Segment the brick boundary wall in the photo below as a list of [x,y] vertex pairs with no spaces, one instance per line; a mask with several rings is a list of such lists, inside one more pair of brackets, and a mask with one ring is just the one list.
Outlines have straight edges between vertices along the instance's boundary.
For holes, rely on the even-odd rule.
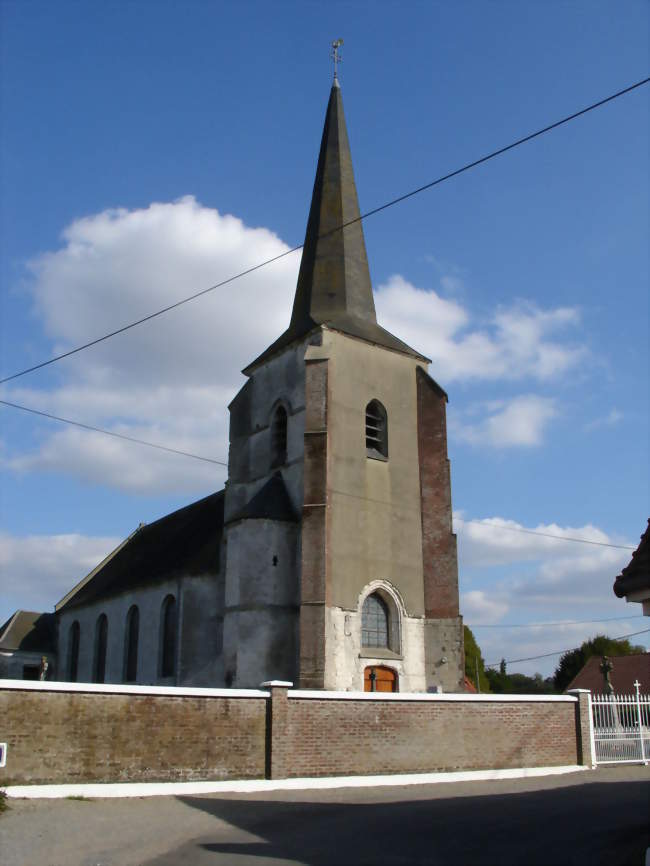
[[7,743],[6,766],[0,770],[0,785],[105,782],[191,781],[263,778],[265,769],[265,742],[267,693],[238,691],[134,686],[108,686],[62,683],[25,683],[0,680],[0,741]]
[[7,742],[6,766],[0,769],[0,786],[100,782],[192,781],[388,774],[590,764],[588,702],[585,696],[538,696],[443,694],[384,694],[290,690],[288,683],[274,681],[262,684],[267,691],[46,683],[0,680],[0,742]]

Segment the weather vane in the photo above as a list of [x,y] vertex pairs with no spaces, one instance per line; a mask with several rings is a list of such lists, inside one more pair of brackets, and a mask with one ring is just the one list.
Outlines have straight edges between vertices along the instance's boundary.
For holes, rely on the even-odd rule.
[[339,54],[339,50],[344,43],[343,39],[340,38],[332,42],[330,55],[334,65],[334,79],[337,80],[337,67],[340,62],[342,62],[342,59]]

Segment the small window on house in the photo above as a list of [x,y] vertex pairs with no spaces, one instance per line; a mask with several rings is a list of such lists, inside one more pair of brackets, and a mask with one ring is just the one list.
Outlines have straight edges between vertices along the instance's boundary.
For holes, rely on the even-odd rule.
[[133,605],[128,612],[126,621],[125,638],[124,675],[125,682],[135,682],[137,678],[138,646],[139,634],[139,611],[137,606]]
[[362,610],[362,647],[372,647],[389,648],[390,624],[390,617],[388,605],[377,593],[373,593],[365,599]]
[[103,683],[105,680],[106,666],[107,644],[108,621],[105,614],[101,614],[97,620],[95,632],[95,647],[93,669],[93,681],[97,683]]
[[287,455],[287,413],[285,407],[281,405],[276,408],[273,416],[270,429],[271,441],[271,466],[274,467],[280,466],[286,463]]
[[366,406],[366,446],[367,456],[376,459],[388,459],[387,413],[383,405],[378,400],[373,400]]
[[176,643],[177,622],[176,603],[174,596],[168,595],[163,602],[161,613],[161,660],[160,671],[161,677],[170,677],[174,675],[175,671]]
[[80,641],[80,626],[78,621],[74,621],[70,627],[69,633],[68,654],[68,681],[73,682],[77,682],[78,672],[78,668]]

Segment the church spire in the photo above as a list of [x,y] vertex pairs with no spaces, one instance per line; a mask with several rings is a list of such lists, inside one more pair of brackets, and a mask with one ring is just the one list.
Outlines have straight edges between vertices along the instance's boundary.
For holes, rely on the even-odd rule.
[[367,257],[349,146],[340,87],[336,78],[331,90],[326,115],[290,327],[300,329],[333,321],[343,316],[351,316],[375,323],[376,318]]
[[328,103],[300,268],[290,324],[283,334],[243,371],[247,376],[256,367],[290,344],[323,325],[356,338],[428,361],[426,357],[411,348],[377,324],[372,288],[356,189],[339,82],[335,74]]

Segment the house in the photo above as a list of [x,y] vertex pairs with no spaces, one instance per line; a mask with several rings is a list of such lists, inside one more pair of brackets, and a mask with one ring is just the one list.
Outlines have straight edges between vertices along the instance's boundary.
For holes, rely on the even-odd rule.
[[253,687],[268,679],[287,680],[305,688],[339,690],[463,691],[463,625],[459,613],[456,538],[453,534],[450,477],[446,435],[446,393],[428,373],[429,359],[378,325],[339,84],[335,77],[329,98],[293,308],[288,329],[245,368],[246,382],[231,402],[228,477],[226,488],[134,532],[56,605],[60,680]]
[[613,588],[615,594],[620,598],[625,597],[627,602],[636,602],[642,604],[643,615],[650,616],[650,518],[646,529],[641,537],[639,545],[632,555],[631,561],[616,578]]
[[[635,680],[640,683],[641,693],[645,694],[650,693],[650,652],[636,654],[608,657],[611,665],[610,680],[615,694],[634,694],[635,690],[634,686]],[[587,689],[596,694],[605,694],[604,678],[600,668],[603,656],[591,656],[567,687],[567,691],[573,689]]]
[[12,678],[34,680],[45,678],[52,678],[55,669],[56,655],[56,619],[55,614],[18,610],[0,628],[0,678]]

